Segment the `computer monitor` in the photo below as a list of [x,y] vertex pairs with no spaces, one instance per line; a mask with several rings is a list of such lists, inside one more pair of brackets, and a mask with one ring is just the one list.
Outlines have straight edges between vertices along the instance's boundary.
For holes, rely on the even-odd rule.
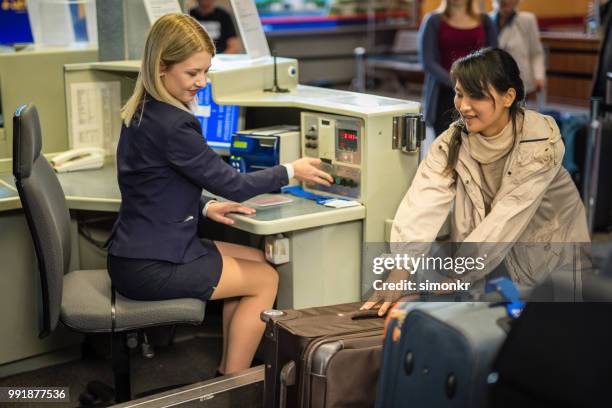
[[0,7],[0,45],[5,45],[10,46],[17,43],[32,43],[33,41],[32,33],[28,17],[27,11],[25,8],[25,3],[15,3],[7,2],[8,7],[5,9],[4,7]]
[[228,155],[233,133],[239,130],[241,119],[241,111],[240,107],[231,105],[219,105],[212,100],[212,84],[208,83],[207,86],[199,90],[197,94],[197,105],[196,116],[201,123],[203,136],[209,145],[218,153],[224,155]]

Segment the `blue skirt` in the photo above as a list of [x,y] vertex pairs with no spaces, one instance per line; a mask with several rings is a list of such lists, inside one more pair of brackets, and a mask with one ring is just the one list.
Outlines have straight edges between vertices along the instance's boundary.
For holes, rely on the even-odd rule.
[[120,294],[131,299],[148,301],[184,298],[195,298],[205,301],[209,300],[219,282],[223,266],[222,258],[215,244],[211,240],[202,239],[201,241],[208,251],[206,255],[184,264],[177,264],[165,261],[127,258],[108,255],[108,272],[114,287]]

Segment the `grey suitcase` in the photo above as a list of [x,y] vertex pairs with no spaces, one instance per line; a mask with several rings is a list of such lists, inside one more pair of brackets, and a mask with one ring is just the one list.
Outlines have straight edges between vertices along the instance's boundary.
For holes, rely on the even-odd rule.
[[463,302],[436,306],[418,307],[409,304],[401,305],[392,312],[386,330],[386,336],[383,348],[383,358],[377,396],[377,407],[444,408],[475,408],[486,407],[492,363],[506,335],[508,319],[504,305],[492,305],[488,303]]

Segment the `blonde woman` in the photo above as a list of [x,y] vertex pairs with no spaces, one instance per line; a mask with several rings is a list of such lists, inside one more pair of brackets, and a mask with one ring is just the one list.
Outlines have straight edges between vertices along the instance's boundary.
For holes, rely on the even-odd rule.
[[168,14],[156,21],[147,36],[141,68],[134,92],[122,110],[123,123],[116,158],[122,203],[109,245],[108,268],[112,283],[121,294],[134,299],[155,300],[179,298],[226,299],[223,310],[224,346],[218,374],[230,373],[249,367],[264,329],[259,317],[261,311],[272,306],[276,295],[278,276],[259,250],[232,244],[198,239],[196,232],[199,215],[224,224],[232,224],[232,220],[225,215],[230,212],[252,214],[254,210],[233,202],[219,202],[201,199],[202,188],[231,200],[241,201],[258,194],[275,190],[288,183],[291,177],[327,185],[332,178],[315,167],[319,161],[305,158],[292,163],[249,174],[239,174],[211,150],[204,139],[199,122],[189,109],[198,89],[204,86],[215,48],[208,34],[196,20],[184,14]]
[[499,46],[511,54],[518,64],[528,99],[535,98],[535,93],[545,89],[545,55],[541,40],[536,16],[531,13],[516,10],[521,0],[494,0],[494,10],[491,16],[498,28],[499,34],[498,38]]
[[439,135],[447,129],[453,120],[454,106],[453,102],[454,92],[450,74],[450,69],[454,61],[486,46],[497,46],[497,32],[493,23],[488,15],[476,12],[475,0],[442,0],[440,6],[436,11],[425,16],[419,30],[420,58],[424,68],[425,80],[423,100],[425,119],[428,126],[433,127],[435,134]]

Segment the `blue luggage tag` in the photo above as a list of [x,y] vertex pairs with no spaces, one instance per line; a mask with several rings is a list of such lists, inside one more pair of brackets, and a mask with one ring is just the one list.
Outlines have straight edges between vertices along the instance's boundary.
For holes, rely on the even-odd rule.
[[519,291],[511,280],[505,277],[502,277],[494,279],[487,282],[485,288],[485,293],[496,292],[501,294],[507,301],[505,305],[507,313],[511,318],[515,319],[519,317],[522,311],[525,306],[525,302],[521,301]]

